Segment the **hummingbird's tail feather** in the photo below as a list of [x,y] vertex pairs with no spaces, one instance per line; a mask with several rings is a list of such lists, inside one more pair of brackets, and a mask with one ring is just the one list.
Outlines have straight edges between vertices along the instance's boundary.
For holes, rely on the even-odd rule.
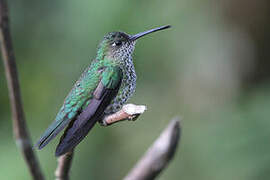
[[42,149],[44,147],[59,133],[71,120],[70,121],[67,117],[65,121],[54,121],[45,132],[41,137],[38,142],[37,142],[35,146],[39,148],[37,149]]

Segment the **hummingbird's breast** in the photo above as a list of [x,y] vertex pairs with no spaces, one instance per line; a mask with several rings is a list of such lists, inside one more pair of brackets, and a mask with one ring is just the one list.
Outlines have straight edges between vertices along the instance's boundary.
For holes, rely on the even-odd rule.
[[121,68],[123,72],[123,77],[121,85],[119,91],[117,95],[112,102],[107,108],[105,112],[105,114],[111,114],[116,112],[120,110],[122,107],[128,100],[133,94],[135,92],[136,84],[136,74],[134,65],[132,59],[131,55],[130,57],[124,60],[120,65]]

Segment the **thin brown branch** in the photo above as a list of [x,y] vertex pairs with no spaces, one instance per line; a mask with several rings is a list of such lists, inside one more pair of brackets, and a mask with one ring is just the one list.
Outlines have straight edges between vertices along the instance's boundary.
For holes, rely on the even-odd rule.
[[156,140],[153,144],[124,179],[125,180],[151,180],[155,178],[168,164],[173,157],[177,148],[177,145],[180,137],[181,129],[179,124],[179,120],[174,119],[176,120],[172,120],[168,126],[161,134]]
[[69,180],[69,174],[71,167],[73,157],[74,153],[72,150],[71,152],[69,152],[63,155],[58,158],[58,164],[57,168],[55,172],[56,180]]
[[129,120],[135,121],[146,109],[146,106],[143,105],[127,104],[123,106],[121,110],[111,115],[105,116],[101,123],[104,126],[108,126],[120,121]]
[[5,70],[7,82],[8,84],[9,94],[11,105],[13,124],[13,130],[17,145],[19,149],[20,149],[32,176],[33,179],[39,180],[43,180],[44,178],[40,168],[39,163],[32,149],[32,145],[27,128],[25,121],[22,103],[21,99],[20,90],[16,65],[14,53],[13,51],[11,37],[9,28],[8,9],[7,5],[6,0],[0,0],[0,36],[1,50],[4,63]]

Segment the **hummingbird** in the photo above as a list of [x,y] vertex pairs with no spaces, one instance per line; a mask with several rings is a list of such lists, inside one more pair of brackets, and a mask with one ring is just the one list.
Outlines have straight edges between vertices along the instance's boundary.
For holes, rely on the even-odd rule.
[[130,35],[124,32],[111,32],[104,36],[103,40],[99,44],[96,57],[86,69],[81,76],[75,83],[73,87],[65,99],[63,104],[56,116],[55,120],[48,128],[41,137],[36,145],[40,150],[44,147],[61,131],[67,126],[56,149],[55,153],[56,157],[62,155],[74,149],[85,137],[96,123],[101,121],[106,115],[112,114],[120,110],[124,104],[134,93],[136,86],[136,75],[132,57],[136,41],[140,38],[148,34],[172,27],[169,25],[156,28],[133,35]]

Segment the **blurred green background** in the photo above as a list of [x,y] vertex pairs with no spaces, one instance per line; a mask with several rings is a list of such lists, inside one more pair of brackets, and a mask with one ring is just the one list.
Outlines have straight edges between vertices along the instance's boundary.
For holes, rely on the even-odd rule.
[[[171,24],[173,28],[141,39],[136,45],[134,60],[138,78],[136,93],[129,102],[140,104],[147,104],[148,110],[135,122],[125,122],[116,124],[107,128],[96,126],[82,143],[77,147],[71,173],[71,179],[102,179],[119,180],[126,174],[168,123],[172,117],[179,115],[183,117],[182,123],[183,131],[181,142],[174,159],[158,179],[165,180],[177,179],[190,180],[225,180],[229,179],[240,180],[270,179],[270,121],[269,117],[270,97],[270,48],[270,0],[222,0],[218,1],[208,0],[167,0],[132,1],[120,0],[113,1],[97,0],[88,1],[56,0],[38,1],[34,0],[22,1],[9,1],[11,27],[26,117],[33,142],[37,141],[39,137],[53,120],[65,97],[75,81],[95,56],[98,43],[107,32],[121,30],[132,34],[162,25]],[[0,179],[30,179],[29,173],[13,139],[9,101],[4,73],[3,64],[0,64]],[[59,138],[37,153],[43,171],[48,179],[53,179],[56,166],[56,159],[54,153]]]

